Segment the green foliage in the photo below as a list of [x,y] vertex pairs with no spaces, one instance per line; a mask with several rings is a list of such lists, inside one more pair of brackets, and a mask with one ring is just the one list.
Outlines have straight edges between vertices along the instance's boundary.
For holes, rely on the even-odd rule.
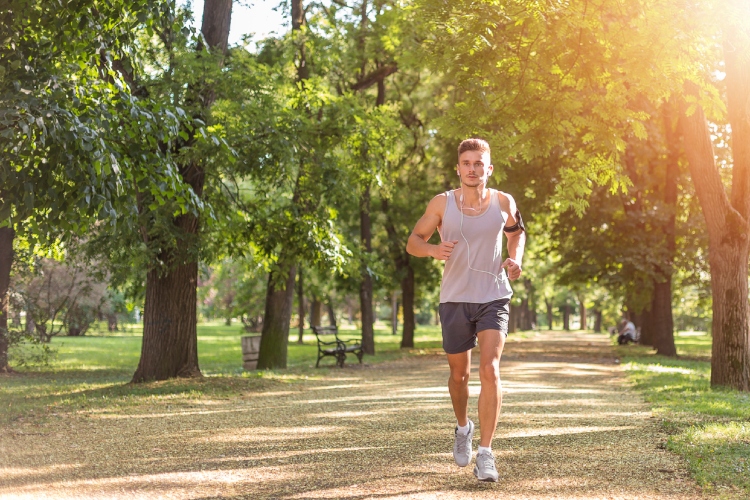
[[[528,163],[540,158],[555,157],[558,172],[554,198],[565,208],[573,208],[579,215],[587,206],[586,199],[596,184],[609,185],[614,191],[630,185],[619,164],[630,136],[642,140],[648,136],[647,121],[653,117],[638,104],[644,100],[656,103],[681,90],[682,79],[696,75],[704,61],[700,56],[716,46],[704,43],[704,29],[696,26],[701,7],[686,10],[680,2],[600,1],[572,1],[563,5],[517,0],[500,4],[490,1],[415,2],[430,30],[423,44],[423,54],[432,68],[445,74],[453,84],[453,100],[439,124],[442,131],[457,136],[478,135],[489,139],[495,148],[495,163],[507,164],[515,159]],[[719,103],[716,92],[712,94],[713,103]]]
[[[13,10],[2,9],[2,60],[7,63],[0,79],[0,96],[5,108],[0,119],[2,158],[0,162],[1,205],[0,224],[12,224],[28,220],[16,228],[37,238],[49,238],[60,232],[82,232],[93,218],[108,218],[112,224],[123,209],[116,201],[123,198],[124,183],[143,180],[162,187],[158,199],[180,191],[169,158],[157,146],[176,131],[176,120],[159,105],[147,100],[133,99],[127,84],[115,67],[133,46],[131,34],[138,25],[144,26],[158,3],[147,1],[102,4],[92,1],[43,2],[28,0],[14,3]],[[141,157],[141,169],[128,160],[133,152]]]

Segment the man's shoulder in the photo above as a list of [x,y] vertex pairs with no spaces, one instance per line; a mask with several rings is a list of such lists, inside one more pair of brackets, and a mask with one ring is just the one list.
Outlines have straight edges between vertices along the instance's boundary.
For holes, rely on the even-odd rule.
[[515,200],[511,194],[498,190],[497,191],[497,195],[502,209],[509,213],[514,214],[517,209]]
[[436,212],[439,216],[444,212],[447,202],[448,196],[452,191],[445,191],[434,196],[430,201],[427,208],[427,212]]

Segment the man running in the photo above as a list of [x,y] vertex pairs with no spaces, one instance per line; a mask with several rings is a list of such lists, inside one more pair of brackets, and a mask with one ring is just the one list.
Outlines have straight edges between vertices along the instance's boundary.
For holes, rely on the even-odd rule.
[[[468,417],[469,379],[471,363],[471,349],[478,344],[480,351],[479,375],[481,384],[478,408],[480,431],[480,440],[474,473],[480,481],[497,481],[498,475],[491,446],[499,415],[502,401],[499,364],[508,331],[509,303],[512,291],[507,280],[520,278],[525,239],[525,228],[512,195],[485,187],[493,170],[488,142],[480,139],[466,139],[459,145],[457,172],[461,184],[460,188],[440,194],[433,198],[408,239],[407,252],[417,257],[430,257],[446,261],[441,286],[439,313],[442,327],[443,347],[447,355],[450,371],[448,386],[457,422],[454,445],[454,458],[458,466],[467,466],[471,461],[474,424]],[[502,232],[506,233],[509,259],[502,260]],[[437,245],[426,243],[437,228],[442,242]]]

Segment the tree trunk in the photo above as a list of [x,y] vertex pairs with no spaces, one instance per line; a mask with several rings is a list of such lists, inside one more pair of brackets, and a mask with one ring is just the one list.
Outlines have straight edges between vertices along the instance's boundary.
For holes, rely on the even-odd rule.
[[654,288],[654,294],[651,309],[651,321],[653,325],[653,342],[651,345],[656,348],[657,354],[667,356],[677,356],[676,347],[674,341],[672,309],[672,302],[671,277],[668,280],[661,283],[655,283]]
[[551,331],[553,328],[553,305],[551,301],[545,298],[546,312],[548,327]]
[[580,319],[580,330],[587,330],[587,311],[585,305],[585,300],[583,297],[579,297]]
[[303,281],[303,268],[300,266],[298,274],[297,283],[297,290],[298,312],[299,321],[298,322],[298,338],[297,343],[302,345],[303,341],[305,312]]
[[[291,0],[291,7],[292,27],[293,33],[299,33],[302,27],[305,23],[305,10],[302,0]],[[308,79],[310,74],[309,69],[306,64],[306,45],[304,40],[301,40],[297,43],[299,55],[297,71],[298,80],[304,85],[304,81]]]
[[[287,365],[288,342],[293,304],[296,269],[294,265],[278,266],[282,270],[270,272],[266,295],[265,310],[261,341],[257,369],[285,369]],[[283,271],[287,276],[281,275]]]
[[[731,202],[725,190],[716,165],[708,125],[701,108],[697,107],[691,115],[687,116],[688,104],[683,101],[681,106],[680,127],[684,138],[683,143],[696,192],[706,220],[709,237],[709,260],[713,298],[711,380],[711,387],[727,386],[742,391],[750,391],[750,306],[748,302],[748,236],[750,229],[748,222],[750,195],[750,127],[746,114],[750,86],[748,81],[750,61],[744,60],[726,46],[725,57],[729,116],[732,130],[732,147],[734,159]],[[693,84],[686,84],[687,94],[697,95],[699,89]]]
[[197,344],[196,303],[197,299],[196,286],[198,270],[197,262],[177,266],[165,274],[160,274],[158,270],[150,270],[147,275],[145,308],[144,313],[144,331],[140,362],[132,380],[135,383],[156,380],[163,380],[174,377],[200,377],[200,372],[198,363]]
[[508,333],[515,333],[517,330],[517,322],[519,313],[518,308],[519,307],[510,302],[509,308],[508,329]]
[[594,325],[594,332],[597,333],[601,333],[602,331],[602,311],[598,309],[594,309],[595,322]]
[[110,313],[112,314],[107,314],[107,327],[109,332],[113,332],[118,331],[117,316],[115,313]]
[[656,348],[657,354],[667,356],[676,356],[676,347],[674,341],[674,327],[672,307],[672,286],[673,265],[676,249],[676,238],[675,234],[678,191],[679,164],[680,154],[679,135],[675,129],[673,121],[673,103],[669,102],[663,106],[663,117],[668,154],[666,160],[664,188],[664,203],[669,215],[662,230],[665,240],[666,253],[665,262],[656,269],[657,280],[655,280],[651,308],[651,320],[653,327],[652,345]]
[[9,292],[10,276],[11,269],[14,256],[13,251],[13,242],[15,235],[13,227],[4,227],[0,229],[0,373],[7,373],[11,371],[8,362],[8,354],[10,342],[8,331],[8,324],[10,296]]
[[[362,328],[362,346],[364,354],[374,355],[375,351],[373,326],[374,322],[373,303],[373,280],[367,265],[364,261],[362,265],[360,289],[359,293],[360,297],[360,304]],[[363,189],[360,201],[360,228],[361,240],[365,254],[365,260],[372,253],[370,207],[370,186],[366,185]]]
[[310,304],[310,326],[322,326],[322,302],[316,297],[314,295]]
[[563,307],[563,328],[566,332],[570,330],[570,324],[571,306],[567,304]]
[[391,319],[392,335],[397,335],[398,329],[398,312],[399,308],[398,295],[394,289],[391,296]]
[[406,275],[401,282],[403,317],[403,324],[401,348],[413,348],[416,323],[415,319],[414,308],[415,283],[414,271],[407,259],[406,271]]
[[328,297],[327,300],[326,304],[328,317],[330,326],[337,326],[337,320],[336,316],[330,297]]
[[32,335],[35,333],[36,327],[33,317],[31,313],[31,307],[27,305],[26,312],[25,333],[28,335]]
[[[165,270],[152,270],[147,274],[143,340],[139,365],[133,377],[133,382],[139,382],[177,377],[201,377],[198,364],[197,343],[197,319],[196,312],[198,267],[194,257],[183,255],[183,248],[163,251],[159,259],[166,263]],[[227,49],[232,7],[232,0],[205,0],[201,31],[205,41],[212,50],[225,53]],[[179,169],[181,176],[198,197],[202,197],[206,174],[199,160],[187,160]],[[185,214],[174,219],[178,230],[190,244],[196,244],[200,220],[192,214]],[[197,90],[203,114],[207,115],[216,96],[209,85]],[[197,50],[204,50],[201,43]]]

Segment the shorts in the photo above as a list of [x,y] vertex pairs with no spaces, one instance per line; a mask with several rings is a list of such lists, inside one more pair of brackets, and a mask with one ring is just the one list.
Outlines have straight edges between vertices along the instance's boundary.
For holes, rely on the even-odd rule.
[[442,327],[443,347],[444,351],[449,354],[457,354],[470,350],[477,345],[477,332],[485,330],[498,330],[507,337],[508,333],[509,303],[511,298],[505,298],[482,304],[472,303],[453,302],[439,303],[439,314]]

